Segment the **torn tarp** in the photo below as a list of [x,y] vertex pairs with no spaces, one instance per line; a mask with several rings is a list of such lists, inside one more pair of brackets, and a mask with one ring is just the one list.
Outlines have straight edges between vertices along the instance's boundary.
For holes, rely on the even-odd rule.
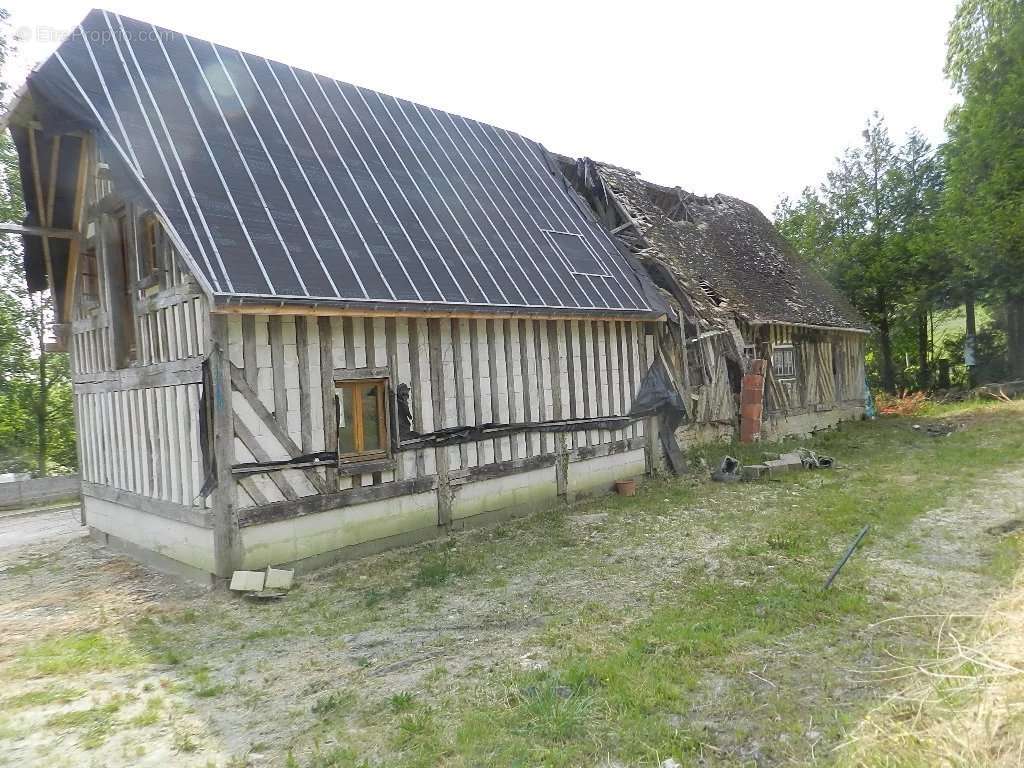
[[642,381],[640,389],[635,398],[629,416],[638,417],[656,414],[673,414],[677,424],[688,418],[683,399],[679,393],[671,376],[660,357],[653,363]]

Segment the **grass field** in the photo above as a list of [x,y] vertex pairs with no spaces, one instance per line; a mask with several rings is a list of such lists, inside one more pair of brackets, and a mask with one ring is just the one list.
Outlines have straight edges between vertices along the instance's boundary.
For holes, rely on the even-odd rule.
[[[0,764],[24,765],[425,766],[654,766],[670,759],[685,765],[930,765],[928,754],[906,747],[898,763],[878,723],[907,721],[891,703],[913,676],[891,673],[896,666],[914,671],[948,655],[947,634],[966,639],[992,632],[984,611],[1006,597],[1020,566],[1021,542],[1011,521],[1024,518],[1024,403],[940,407],[920,416],[850,424],[803,444],[836,457],[838,469],[794,473],[766,483],[716,484],[700,476],[645,482],[635,498],[608,497],[322,571],[277,604],[257,605],[226,595],[181,591],[83,541],[61,551],[30,552],[35,568],[10,575],[0,611],[34,611],[40,600],[62,612],[61,626],[22,620],[0,656]],[[863,525],[872,526],[863,544],[828,592],[821,585],[848,543]],[[692,464],[716,465],[725,451],[756,461],[764,448],[721,445],[695,451]]]

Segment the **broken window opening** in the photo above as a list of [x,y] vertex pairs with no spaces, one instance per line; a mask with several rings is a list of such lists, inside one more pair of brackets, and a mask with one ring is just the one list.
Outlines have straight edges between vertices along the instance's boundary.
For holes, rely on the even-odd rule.
[[339,462],[359,461],[387,457],[389,449],[387,393],[387,379],[362,379],[335,382],[338,442],[337,449]]

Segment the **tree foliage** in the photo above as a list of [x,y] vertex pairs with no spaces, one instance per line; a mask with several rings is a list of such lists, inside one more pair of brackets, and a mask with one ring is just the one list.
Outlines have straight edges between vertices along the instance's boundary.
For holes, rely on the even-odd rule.
[[[0,234],[0,471],[34,471],[42,473],[72,469],[76,466],[72,397],[67,354],[47,354],[48,325],[52,318],[48,296],[27,293],[22,264],[22,249],[19,237]],[[0,221],[21,222],[25,215],[16,151],[5,132],[0,138]],[[10,47],[4,24],[8,13],[0,9],[0,70],[5,62]],[[5,95],[4,83],[0,83],[0,97]]]

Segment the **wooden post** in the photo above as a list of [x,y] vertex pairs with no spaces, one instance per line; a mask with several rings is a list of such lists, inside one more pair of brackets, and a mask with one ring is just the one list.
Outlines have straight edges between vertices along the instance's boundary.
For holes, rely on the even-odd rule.
[[234,428],[231,398],[232,392],[230,362],[228,355],[228,336],[227,319],[225,315],[211,314],[210,321],[209,361],[213,390],[210,394],[213,410],[214,433],[211,437],[216,464],[217,485],[212,495],[212,506],[214,529],[214,548],[215,576],[221,579],[230,578],[238,559],[236,492],[231,468],[234,462]]

